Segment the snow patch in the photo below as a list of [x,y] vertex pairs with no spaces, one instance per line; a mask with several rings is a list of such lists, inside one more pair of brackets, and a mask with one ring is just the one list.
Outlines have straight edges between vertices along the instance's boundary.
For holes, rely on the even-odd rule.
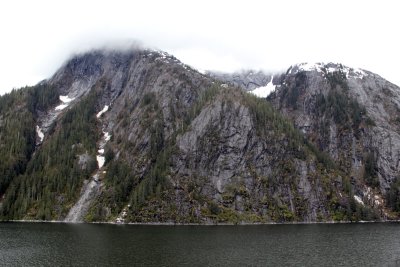
[[103,132],[104,134],[104,140],[107,142],[110,140],[111,136],[108,132]]
[[[156,61],[160,61],[166,63],[175,63],[183,67],[185,70],[192,71],[193,69],[192,67],[181,62],[178,59],[164,51],[158,50],[149,50],[152,51],[156,54],[156,58],[155,59]],[[205,74],[206,72],[207,71],[198,70],[201,74]],[[149,56],[153,54],[154,53],[150,53]]]
[[334,72],[338,69],[332,67],[328,67],[330,68],[327,68],[327,72]]
[[96,117],[99,118],[103,115],[101,114],[103,114],[108,111],[109,107],[108,105],[105,105],[103,109],[98,113],[97,113]]
[[44,136],[44,134],[39,126],[37,124],[36,128],[36,132],[39,138],[40,138],[40,142],[43,142]]
[[127,216],[128,215],[128,211],[130,207],[130,203],[129,205],[126,205],[128,206],[124,208],[117,218],[116,217],[115,223],[120,224],[124,223]]
[[62,101],[64,104],[69,103],[75,99],[76,98],[70,98],[67,96],[60,95],[59,97],[60,101]]
[[58,106],[54,109],[57,110],[62,110],[66,108],[67,106],[68,108],[68,104],[62,104]]
[[349,78],[354,78],[363,79],[367,74],[366,72],[360,69],[355,69],[344,66],[342,64],[336,63],[330,63],[326,64],[322,63],[302,63],[295,65],[297,68],[292,67],[289,72],[290,74],[294,73],[294,74],[298,72],[299,71],[316,71],[320,73],[324,76],[325,73],[333,73],[339,71],[343,72],[346,76],[347,80]]
[[295,74],[299,72],[300,71],[316,71],[320,73],[323,73],[323,69],[325,65],[324,63],[308,63],[304,62],[304,63],[297,64],[293,66],[290,67],[290,68],[289,74]]
[[98,164],[99,169],[103,167],[105,162],[105,157],[100,155],[97,155],[96,157]]
[[305,71],[315,71],[323,73],[322,68],[324,64],[322,63],[302,63],[298,65],[299,69]]
[[103,156],[105,151],[104,146],[105,148],[106,143],[110,140],[111,136],[108,132],[103,131],[103,138],[101,142],[100,143],[98,151],[98,155],[96,157],[98,164],[99,169],[103,167],[105,162],[105,157]]
[[347,79],[349,78],[349,74],[350,70],[349,68],[345,68],[342,70],[345,74]]
[[371,187],[366,186],[365,190],[363,190],[364,197],[365,196],[366,196],[368,203],[374,207],[380,207],[383,205],[384,201],[380,195],[374,193],[374,192]]
[[[346,73],[348,73],[349,69],[348,68],[344,68],[339,64],[327,63],[329,64],[321,63],[301,63],[297,65],[299,71],[316,71],[324,74],[325,72],[330,73],[336,72],[336,71],[340,70]],[[333,68],[332,66],[333,64]]]
[[354,69],[354,73],[356,78],[363,79],[365,75],[366,77],[367,75],[363,70],[359,69]]
[[[99,169],[101,169],[104,165],[105,161],[105,157],[103,155],[105,150],[104,149],[105,146],[108,141],[110,140],[111,136],[107,131],[106,133],[103,129],[103,139],[100,143],[98,151],[99,154],[96,157],[98,164]],[[107,110],[108,112],[109,107],[108,105],[105,105],[103,109],[95,116],[98,118],[100,118]]]
[[166,63],[169,63],[169,60],[172,60],[172,57],[167,53],[163,51],[159,50],[154,50],[154,52],[158,54],[158,57],[154,60],[161,61],[162,61]]
[[268,95],[274,91],[275,91],[276,86],[272,84],[273,78],[273,76],[272,76],[270,81],[266,86],[260,87],[257,88],[249,92],[251,93],[257,96],[257,97],[264,98],[268,97]]
[[354,195],[354,197],[355,201],[364,206],[364,202],[362,201],[361,197],[360,197],[356,195]]
[[60,105],[55,108],[56,112],[58,110],[62,110],[66,108],[67,106],[68,108],[69,103],[75,99],[76,98],[70,98],[67,96],[60,95],[59,98],[60,100],[63,104]]

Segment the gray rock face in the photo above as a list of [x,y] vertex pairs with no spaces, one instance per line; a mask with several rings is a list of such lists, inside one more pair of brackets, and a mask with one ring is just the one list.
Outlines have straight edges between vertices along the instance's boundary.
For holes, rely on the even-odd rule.
[[[234,177],[239,175],[245,171],[244,153],[246,153],[246,147],[251,141],[251,131],[254,130],[248,109],[236,103],[232,104],[232,107],[227,106],[222,100],[218,100],[203,110],[195,120],[191,123],[191,129],[178,139],[178,148],[187,156],[181,160],[183,165],[193,166],[183,172],[187,175],[193,175],[208,176],[216,192],[221,194]],[[205,150],[206,145],[211,145],[217,154],[211,155],[212,151]],[[209,144],[212,140],[214,133],[218,137],[213,144]]]
[[[332,64],[312,66],[304,64],[291,67],[286,74],[274,76],[275,92],[266,100],[257,98],[245,92],[269,83],[272,76],[259,72],[245,72],[233,75],[213,74],[204,75],[192,69],[166,53],[147,50],[126,51],[95,51],[75,57],[65,64],[47,83],[57,88],[59,94],[73,99],[64,110],[72,109],[90,96],[92,110],[90,127],[99,131],[91,145],[99,150],[86,152],[83,146],[74,158],[78,163],[78,168],[64,171],[69,180],[76,172],[87,171],[89,162],[97,154],[106,163],[85,176],[79,196],[59,203],[72,207],[65,220],[78,222],[88,218],[99,221],[113,221],[123,215],[124,222],[172,222],[217,223],[264,222],[353,220],[357,214],[370,212],[369,208],[382,211],[380,219],[385,217],[384,192],[399,172],[399,88],[368,72]],[[53,136],[49,128],[65,116],[66,112],[53,107],[39,115],[38,121],[45,134],[44,146]],[[377,174],[380,189],[364,182],[366,157],[377,158]],[[61,187],[51,194],[61,196],[66,195]],[[303,132],[308,141],[304,140],[299,131]],[[358,203],[361,198],[368,207]],[[331,157],[320,155],[323,150]],[[60,131],[61,123],[53,131]],[[225,85],[221,85],[215,79],[221,80]],[[294,121],[295,129],[288,120]],[[288,118],[284,119],[276,110]],[[331,158],[335,164],[329,164]]]
[[259,87],[266,86],[271,80],[272,74],[267,74],[261,71],[246,70],[246,71],[231,73],[208,72],[207,74],[213,78],[226,83],[230,84],[230,85],[242,88],[247,91],[253,90]]
[[[327,208],[326,192],[318,186],[320,182],[314,162],[297,159],[285,145],[285,138],[279,140],[272,132],[269,136],[260,137],[257,132],[254,120],[248,108],[242,104],[233,95],[232,99],[218,98],[205,108],[193,121],[190,126],[190,130],[178,138],[177,142],[180,152],[179,157],[176,161],[176,171],[172,178],[174,186],[181,187],[195,179],[203,181],[197,184],[201,192],[227,207],[245,214],[251,211],[264,217],[268,220],[282,220],[286,213],[286,220],[294,219],[304,221],[315,221],[322,218],[326,219],[330,217],[330,213]],[[283,164],[287,167],[292,176],[281,171]]]
[[71,208],[64,221],[66,222],[79,223],[84,222],[84,218],[88,211],[94,199],[98,196],[101,184],[96,180],[97,178],[95,177],[89,181],[85,181],[85,182],[82,188],[80,196],[78,200],[72,208]]
[[[360,188],[364,186],[364,174],[367,155],[371,152],[375,154],[378,168],[377,173],[380,191],[384,196],[394,178],[399,176],[399,155],[400,151],[399,126],[398,118],[400,113],[400,88],[377,75],[364,70],[350,68],[340,65],[331,63],[310,65],[302,64],[291,67],[286,74],[281,77],[281,83],[275,93],[271,95],[270,100],[274,105],[278,109],[294,122],[295,126],[303,131],[309,139],[315,142],[321,149],[325,151],[354,178]],[[348,113],[340,120],[334,119],[335,113],[321,112],[321,105],[333,111],[334,106],[326,107],[325,102],[320,103],[321,95],[327,100],[334,95],[338,98],[342,95],[351,100],[349,105],[356,105],[355,102],[366,111],[360,111],[361,122],[355,126],[354,119],[358,119],[352,114]],[[337,111],[348,112],[352,109],[340,102]],[[352,124],[349,129],[349,117]],[[332,97],[330,101],[338,101]],[[291,102],[287,100],[293,98]]]
[[400,88],[377,75],[369,72],[364,72],[368,74],[361,79],[349,79],[350,95],[366,108],[367,114],[375,123],[369,134],[371,148],[376,149],[377,153],[378,174],[381,187],[383,192],[388,189],[391,183],[400,173],[399,165],[400,159],[400,94]]
[[79,162],[78,162],[80,167],[82,168],[80,169],[84,169],[84,170],[89,168],[89,163],[90,165],[92,160],[93,162],[93,158],[87,153],[77,156],[79,157]]
[[[162,208],[157,216],[162,217],[172,205],[177,208],[180,218],[187,221],[190,216],[196,222],[209,222],[208,213],[204,209],[223,214],[235,214],[234,219],[248,221],[252,215],[255,221],[298,220],[302,221],[331,220],[331,215],[325,189],[320,188],[319,171],[311,158],[299,159],[287,148],[289,143],[286,134],[278,134],[272,129],[267,132],[266,136],[260,137],[253,115],[239,91],[220,87],[223,92],[208,100],[182,133],[185,118],[191,114],[193,106],[207,89],[213,86],[213,81],[178,61],[173,57],[164,53],[145,51],[137,51],[133,53],[121,54],[113,53],[84,55],[71,61],[50,80],[52,84],[57,85],[64,94],[79,99],[92,90],[97,90],[99,94],[97,111],[100,111],[107,104],[110,110],[101,115],[102,131],[110,134],[114,138],[107,145],[115,154],[115,160],[126,162],[130,167],[133,175],[144,181],[153,167],[158,154],[153,154],[157,143],[166,144],[176,138],[176,152],[172,154],[167,179],[174,189],[168,192],[168,197],[162,200]],[[262,73],[248,73],[235,78],[232,83],[238,82],[245,75],[247,80],[240,85],[247,89],[265,85],[269,82],[271,77]],[[143,220],[147,218],[140,210],[133,210],[136,220]],[[152,201],[144,205],[146,209],[153,210]],[[100,190],[99,199],[111,189]],[[84,200],[87,194],[85,190],[76,206]],[[85,62],[91,62],[92,67],[85,67]],[[112,206],[104,207],[113,213]],[[162,219],[171,220],[171,214]],[[193,197],[198,194],[203,197]]]

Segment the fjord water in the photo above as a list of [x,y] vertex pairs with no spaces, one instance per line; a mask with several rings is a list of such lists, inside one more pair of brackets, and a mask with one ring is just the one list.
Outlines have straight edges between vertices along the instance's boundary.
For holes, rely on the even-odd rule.
[[219,226],[160,226],[40,223],[0,223],[0,266],[11,266],[398,266],[400,257],[400,224],[390,223],[350,224],[277,225]]

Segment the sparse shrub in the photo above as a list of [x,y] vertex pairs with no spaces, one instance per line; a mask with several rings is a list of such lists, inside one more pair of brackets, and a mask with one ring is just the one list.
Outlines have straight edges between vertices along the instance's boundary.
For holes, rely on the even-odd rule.
[[400,178],[396,178],[392,183],[386,197],[388,206],[394,211],[399,212],[400,212]]
[[367,154],[365,161],[365,169],[364,176],[365,182],[369,185],[373,187],[379,187],[379,180],[377,174],[378,169],[376,155],[375,157],[375,153],[371,152]]
[[220,214],[221,210],[219,206],[214,202],[210,201],[208,204],[209,212],[210,210],[211,214],[216,215]]

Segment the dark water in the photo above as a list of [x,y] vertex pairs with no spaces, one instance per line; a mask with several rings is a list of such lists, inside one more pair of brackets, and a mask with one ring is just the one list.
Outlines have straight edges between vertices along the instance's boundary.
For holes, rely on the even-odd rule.
[[1,223],[0,228],[0,266],[11,266],[396,266],[400,266],[400,224],[381,223],[371,224],[281,225],[246,226],[160,226],[63,224],[47,223]]

